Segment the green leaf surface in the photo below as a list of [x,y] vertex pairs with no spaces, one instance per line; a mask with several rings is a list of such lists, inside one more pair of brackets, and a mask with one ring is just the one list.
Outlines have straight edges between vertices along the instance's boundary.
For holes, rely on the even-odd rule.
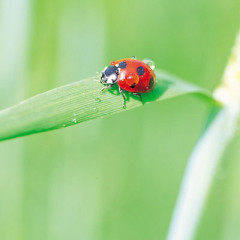
[[[134,96],[130,93],[124,92],[127,101],[125,110],[122,107],[122,98],[119,94],[116,88],[111,90],[107,90],[101,93],[100,91],[102,87],[97,77],[93,77],[60,87],[54,89],[40,94],[26,100],[14,106],[0,112],[0,140],[12,138],[65,127],[69,126],[89,120],[98,118],[126,111],[134,108],[143,106],[138,96]],[[201,95],[211,101],[213,101],[210,93],[199,87],[183,81],[162,71],[155,71],[157,78],[157,84],[155,89],[151,92],[142,95],[144,105],[149,103],[166,99],[189,93],[196,93]]]

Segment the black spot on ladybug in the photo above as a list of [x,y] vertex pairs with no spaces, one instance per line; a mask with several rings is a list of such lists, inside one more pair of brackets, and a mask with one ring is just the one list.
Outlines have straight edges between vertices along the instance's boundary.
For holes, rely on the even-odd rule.
[[149,82],[149,88],[152,89],[154,85],[154,78],[152,77]]
[[124,60],[123,62],[120,62],[118,67],[122,69],[126,68],[127,64]]
[[139,76],[143,75],[145,71],[143,67],[141,66],[137,68],[137,72]]
[[129,87],[134,88],[136,85],[136,83],[134,83]]
[[105,71],[105,75],[108,76],[109,76],[115,73],[117,74],[118,72],[118,68],[115,66],[109,66]]

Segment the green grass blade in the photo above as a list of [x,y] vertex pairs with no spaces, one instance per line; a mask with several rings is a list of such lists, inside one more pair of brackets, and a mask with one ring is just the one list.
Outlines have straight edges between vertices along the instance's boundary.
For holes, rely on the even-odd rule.
[[226,148],[233,137],[236,131],[239,109],[234,107],[229,106],[221,109],[217,115],[212,120],[208,127],[196,146],[190,158],[185,172],[180,191],[173,215],[167,238],[168,240],[183,239],[194,239],[195,231],[201,216],[203,207],[216,171],[217,166]]
[[239,67],[240,49],[240,33],[239,33],[228,64],[225,70],[222,83],[214,92],[214,98],[219,102],[221,102],[222,107],[216,115],[217,109],[213,109],[212,114],[209,119],[208,126],[200,140],[197,144],[189,160],[184,176],[175,208],[172,218],[167,238],[168,240],[183,239],[194,239],[195,235],[208,193],[214,178],[217,167],[229,143],[231,142],[238,131],[240,114],[240,71]]
[[[137,96],[132,96],[132,94],[125,92],[127,103],[126,109],[122,109],[122,98],[117,91],[117,89],[100,93],[102,87],[97,78],[89,78],[87,79],[63,86],[35,96],[0,112],[0,140],[2,140],[35,133],[57,129],[69,126],[89,120],[98,118],[117,113],[122,112],[138,107],[142,106],[142,104]],[[153,92],[147,94],[143,94],[143,102],[146,104],[152,102],[159,101],[188,93],[197,93],[212,100],[210,93],[198,87],[183,81],[162,71],[156,71],[157,79],[157,85]]]

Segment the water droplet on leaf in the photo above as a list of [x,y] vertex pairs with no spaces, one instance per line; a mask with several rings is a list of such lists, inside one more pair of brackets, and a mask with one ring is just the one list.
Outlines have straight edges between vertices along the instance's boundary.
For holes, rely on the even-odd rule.
[[77,123],[77,119],[75,117],[72,121],[73,123]]
[[99,98],[95,98],[95,102],[98,103],[102,102],[101,101],[101,99]]

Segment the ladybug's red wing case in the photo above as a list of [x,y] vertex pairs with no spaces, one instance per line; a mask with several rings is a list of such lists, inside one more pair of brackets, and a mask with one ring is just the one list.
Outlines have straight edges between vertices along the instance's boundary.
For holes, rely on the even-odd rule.
[[118,81],[117,82],[120,88],[124,90],[129,92],[140,93],[144,93],[152,91],[155,87],[156,83],[156,77],[153,71],[147,64],[142,61],[129,58],[128,59],[124,59],[112,62],[111,65],[118,67],[119,69]]

